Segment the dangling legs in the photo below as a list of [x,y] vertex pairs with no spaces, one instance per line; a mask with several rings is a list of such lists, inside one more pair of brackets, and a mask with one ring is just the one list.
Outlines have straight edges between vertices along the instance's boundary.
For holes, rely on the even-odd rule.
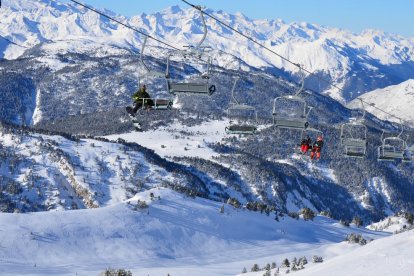
[[307,153],[309,149],[309,145],[303,145],[302,144],[301,149],[302,154],[306,154]]
[[142,103],[140,102],[135,101],[134,103],[134,107],[133,110],[134,114],[136,114],[138,110],[138,109],[142,108]]

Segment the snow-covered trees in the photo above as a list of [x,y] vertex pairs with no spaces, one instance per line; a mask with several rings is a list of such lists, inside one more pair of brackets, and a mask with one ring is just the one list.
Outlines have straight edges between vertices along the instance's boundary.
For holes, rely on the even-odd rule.
[[260,270],[260,268],[258,264],[254,264],[252,268],[251,269],[252,272],[256,272]]
[[348,235],[347,235],[345,239],[347,241],[350,243],[357,243],[361,245],[363,245],[367,244],[366,238],[365,240],[362,236],[363,235],[352,233]]
[[307,220],[313,220],[315,216],[315,214],[310,208],[304,207],[306,208],[301,209],[300,213],[302,214],[304,219]]
[[313,263],[322,263],[323,262],[323,258],[320,256],[314,255],[312,259]]
[[101,276],[131,276],[133,275],[131,271],[124,269],[117,269],[107,268],[103,273],[102,271]]
[[290,267],[290,263],[288,259],[286,257],[282,262],[282,267]]

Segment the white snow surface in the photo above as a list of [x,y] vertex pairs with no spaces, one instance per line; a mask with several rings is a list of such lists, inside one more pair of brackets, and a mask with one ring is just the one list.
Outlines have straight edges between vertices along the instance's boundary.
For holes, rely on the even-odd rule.
[[401,234],[396,235],[372,242],[362,247],[327,261],[322,264],[313,266],[295,274],[300,276],[311,275],[324,275],[347,276],[351,275],[358,276],[375,276],[388,275],[411,276],[414,272],[414,231],[409,231]]
[[128,142],[134,142],[153,150],[162,157],[169,157],[176,156],[180,157],[184,156],[193,157],[202,157],[203,159],[212,160],[212,157],[219,155],[207,146],[210,143],[220,142],[226,136],[225,127],[228,122],[226,121],[213,120],[211,121],[207,121],[200,125],[190,126],[190,127],[182,125],[178,122],[162,128],[141,132],[133,132],[106,136],[107,139],[115,141],[119,138],[121,138]]
[[[332,259],[336,256],[355,251],[359,246],[342,242],[346,234],[353,232],[362,234],[364,237],[377,239],[389,235],[381,232],[374,232],[363,228],[345,227],[328,218],[319,216],[312,221],[296,220],[288,217],[280,218],[280,222],[275,221],[273,216],[237,209],[225,204],[224,213],[219,212],[221,203],[199,198],[189,198],[168,189],[156,188],[138,194],[126,202],[96,209],[18,214],[0,214],[0,228],[2,235],[0,241],[0,275],[96,275],[108,267],[129,269],[136,275],[209,275],[236,275],[245,267],[250,267],[255,263],[263,264],[274,261],[280,264],[283,259],[304,256],[322,255],[326,261]],[[146,201],[150,208],[133,210],[137,200]],[[405,241],[409,246],[413,237],[411,233]],[[154,193],[154,200],[149,194]]]
[[[365,102],[376,105],[375,107],[379,108],[402,119],[411,124],[414,124],[414,79],[411,79],[396,85],[389,86],[385,88],[372,91],[360,96]],[[381,119],[401,123],[398,119],[390,116],[367,104],[364,105],[366,110]],[[356,99],[349,103],[349,107],[354,108],[361,108],[360,100]]]
[[389,217],[384,219],[380,221],[367,226],[367,228],[371,230],[387,232],[392,233],[398,232],[406,228],[410,227],[410,225],[407,221],[407,219],[401,216],[391,216]]

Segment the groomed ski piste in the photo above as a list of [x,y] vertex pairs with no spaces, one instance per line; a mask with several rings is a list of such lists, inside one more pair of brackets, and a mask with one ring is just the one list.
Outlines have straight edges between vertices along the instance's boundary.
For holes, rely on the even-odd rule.
[[[300,275],[397,275],[391,272],[399,271],[398,275],[412,275],[413,265],[414,231],[388,237],[388,233],[372,231],[364,228],[346,227],[335,221],[323,216],[318,216],[312,221],[297,220],[286,216],[276,221],[273,216],[240,209],[224,204],[224,213],[220,212],[222,203],[199,198],[191,198],[165,188],[155,188],[138,194],[127,201],[96,209],[18,214],[0,214],[1,239],[0,244],[0,275],[97,275],[108,267],[129,269],[136,275],[238,275],[245,267],[249,270],[256,263],[262,267],[267,263],[276,262],[279,267],[283,259],[306,256],[309,261],[315,255],[322,256],[326,262],[319,264],[309,263]],[[375,239],[363,247],[343,241],[345,236],[351,233],[361,234],[365,239]],[[136,208],[138,200],[147,202],[148,208]]]

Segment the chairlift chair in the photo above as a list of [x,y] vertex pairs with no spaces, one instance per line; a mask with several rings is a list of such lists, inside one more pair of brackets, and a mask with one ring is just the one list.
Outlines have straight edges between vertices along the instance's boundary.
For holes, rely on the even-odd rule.
[[[257,113],[254,107],[246,105],[234,105],[228,109],[228,116],[230,119],[229,126],[226,127],[225,130],[227,134],[242,134],[246,135],[255,134],[257,130]],[[247,115],[239,116],[243,113]]]
[[382,146],[381,144],[378,148],[378,161],[390,161],[403,160],[406,158],[405,155],[407,148],[405,140],[404,140],[400,137],[402,133],[402,131],[398,136],[392,137],[383,138],[384,134],[384,129],[381,136],[382,142]]
[[[169,98],[143,98],[139,100],[142,101],[142,107],[147,106],[147,103],[151,101],[153,103],[149,105],[149,110],[171,110],[173,106],[173,99]],[[164,74],[157,72],[155,72],[151,71],[147,64],[145,64],[143,57],[147,41],[148,36],[145,36],[143,44],[141,49],[140,56],[140,63],[142,64],[146,71],[142,76],[140,76],[138,81],[139,83],[139,87],[141,87],[141,84],[142,78],[165,78]],[[140,108],[139,113],[140,115],[144,115],[144,110]]]
[[365,113],[365,109],[361,100],[363,114],[361,118],[341,125],[341,144],[344,150],[343,153],[345,157],[365,158],[367,149],[367,128],[364,122]]
[[233,101],[232,106],[228,108],[227,113],[229,120],[229,125],[225,127],[226,134],[234,134],[251,135],[256,133],[257,129],[257,125],[258,119],[257,112],[255,108],[251,106],[239,103],[236,99],[234,95],[235,88],[239,78],[236,79],[233,85],[232,92],[232,97]]
[[[302,82],[301,86],[297,92],[293,95],[276,97],[273,101],[273,110],[272,114],[273,118],[273,123],[276,127],[281,128],[293,129],[302,130],[307,129],[309,125],[308,117],[313,107],[308,106],[306,101],[299,97],[299,94],[303,91],[304,87],[304,80],[305,76],[302,74]],[[287,109],[289,104],[294,105],[298,105],[297,110],[293,110],[293,114],[286,114]],[[299,67],[302,73],[300,65]]]
[[203,46],[202,45],[207,35],[207,27],[202,9],[199,5],[197,8],[200,12],[204,28],[204,34],[202,38],[196,46],[187,46],[187,49],[179,52],[179,56],[185,59],[187,57],[195,59],[200,65],[204,65],[205,71],[201,73],[197,80],[192,82],[180,81],[171,79],[170,70],[170,61],[172,54],[168,55],[167,60],[166,75],[168,90],[172,95],[183,94],[191,94],[206,95],[211,96],[216,90],[216,86],[209,83],[210,77],[210,73],[212,60],[211,56],[207,56],[207,60],[202,60],[205,55],[206,51],[209,47]]
[[[309,127],[307,128],[302,130],[301,133],[301,137],[300,141],[303,141],[306,136],[308,136],[311,138],[312,142],[311,146],[310,144],[310,151],[312,147],[312,145],[315,142],[313,141],[317,141],[318,136],[322,136],[323,137],[324,135],[322,131],[318,129]],[[296,145],[299,146],[298,151],[299,152],[302,154],[303,154],[300,150],[300,144]]]

